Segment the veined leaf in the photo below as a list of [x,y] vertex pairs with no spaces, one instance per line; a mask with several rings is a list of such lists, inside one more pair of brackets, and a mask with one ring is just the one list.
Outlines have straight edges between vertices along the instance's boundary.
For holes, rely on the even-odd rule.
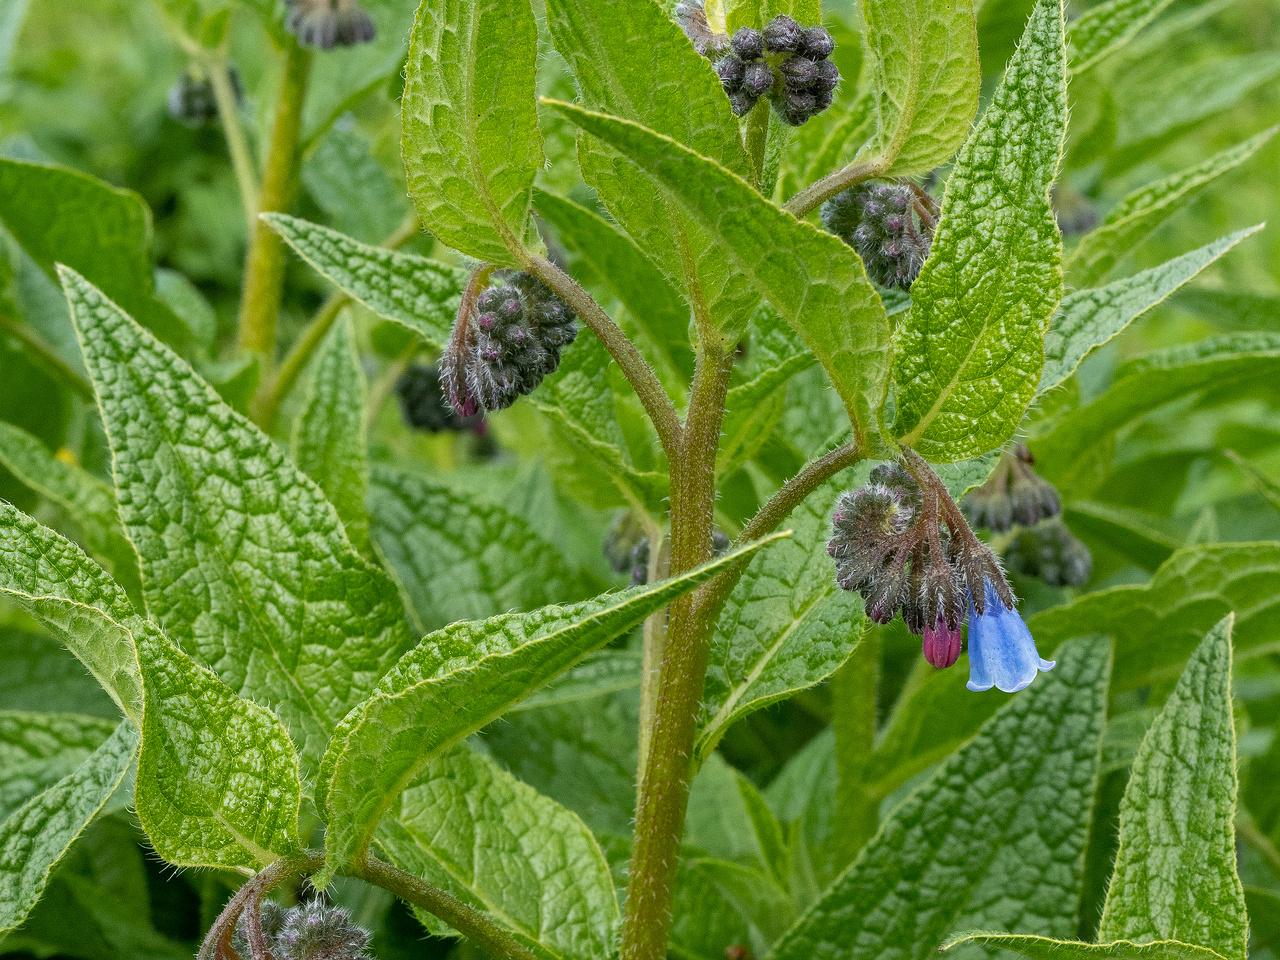
[[1114,282],[1104,287],[1074,292],[1063,299],[1059,316],[1055,319],[1045,337],[1045,362],[1037,392],[1042,393],[1064,382],[1090,352],[1123,331],[1131,322],[1160,303],[1243,240],[1262,229],[1263,224],[1228,235],[1187,254],[1174,258],[1159,266]]
[[790,759],[764,792],[765,800],[778,819],[788,830],[792,867],[790,886],[798,903],[806,907],[848,864],[843,863],[835,840],[836,820],[841,815],[836,802],[838,779],[834,730],[829,726]]
[[1227,960],[1219,954],[1209,949],[1175,941],[1159,941],[1138,944],[1123,940],[1104,944],[1090,944],[1043,937],[978,932],[960,936],[943,945],[944,950],[970,943],[996,949],[1012,951],[1037,960]]
[[467,271],[418,256],[363,244],[334,230],[280,213],[267,213],[262,216],[304,260],[350,296],[384,318],[404,326],[416,334],[429,346],[440,349],[447,343],[467,279]]
[[1242,164],[1275,135],[1276,128],[1271,128],[1238,145],[1219,152],[1202,163],[1139,189],[1125,197],[1107,216],[1101,225],[1081,239],[1070,255],[1066,267],[1073,283],[1088,287],[1102,279],[1149,234],[1199,192],[1219,177]]
[[74,841],[122,783],[132,765],[139,737],[128,720],[120,723],[113,734],[74,771],[44,792],[32,798],[0,824],[0,934],[6,933],[20,924],[43,893],[52,870]]
[[701,712],[696,756],[704,761],[732,722],[796,691],[817,684],[836,670],[852,653],[863,636],[862,599],[836,586],[832,565],[823,546],[829,535],[829,512],[843,484],[838,480],[827,483],[798,506],[792,514],[793,538],[754,559],[728,599],[716,625]]
[[76,273],[64,269],[64,281],[114,456],[117,495],[126,532],[137,547],[149,611],[196,661],[213,666],[232,691],[277,709],[298,746],[305,767],[318,761],[334,727],[413,643],[397,588],[385,574],[362,559],[346,537],[333,507],[272,441],[228,406],[189,368]]
[[976,116],[981,78],[978,53],[977,29],[973,0],[871,0],[861,7],[867,26],[866,39],[873,57],[872,87],[876,101],[878,129],[873,152],[889,162],[887,175],[905,176],[926,173],[949,160],[964,141]]
[[1105,716],[1110,660],[1107,642],[1081,638],[1061,649],[1056,669],[1004,705],[972,741],[947,760],[927,782],[901,803],[850,867],[773,950],[776,960],[828,960],[836,957],[923,958],[932,954],[950,931],[999,922],[1028,932],[1061,937],[1073,935],[1077,924],[1068,905],[1077,903]]
[[1099,941],[1175,940],[1209,948],[1233,960],[1244,960],[1248,952],[1248,923],[1243,888],[1237,875],[1234,824],[1237,791],[1235,738],[1231,697],[1231,618],[1230,614],[1210,631],[1194,654],[1140,747],[1121,807],[1120,845],[1098,932]]
[[64,713],[35,713],[0,710],[0,823],[34,796],[44,791],[80,766],[114,731],[119,721]]
[[1071,24],[1069,35],[1072,56],[1071,65],[1073,76],[1079,76],[1122,47],[1169,6],[1172,0],[1108,0],[1090,8]]
[[845,405],[860,441],[867,444],[879,435],[878,413],[886,391],[890,353],[889,325],[881,303],[858,256],[839,239],[797,219],[760,196],[749,184],[703,157],[646,128],[616,118],[588,112],[569,104],[552,104],[590,134],[609,143],[655,177],[715,239],[717,255],[732,260],[804,340],[826,370]]
[[534,101],[537,31],[529,0],[423,0],[413,26],[402,105],[403,153],[410,192],[424,227],[445,243],[475,258],[505,266],[520,266],[511,250],[536,237],[529,218],[532,184],[543,157]]
[[14,628],[0,628],[0,662],[5,663],[6,669],[0,676],[0,709],[20,711],[38,711],[57,710],[115,720],[118,716],[118,708],[93,676],[53,637]]
[[1040,382],[1044,335],[1062,296],[1061,240],[1048,196],[1063,150],[1067,116],[1062,0],[1040,0],[1032,14],[1020,44],[991,103],[960,152],[947,186],[930,255],[912,289],[912,306],[897,328],[897,429],[902,441],[930,460],[945,462],[977,456],[1003,444],[1017,427]]
[[563,607],[552,606],[528,613],[500,616],[476,623],[458,623],[430,635],[387,674],[372,697],[353,710],[336,731],[322,765],[317,796],[327,813],[326,847],[331,865],[342,864],[365,848],[379,821],[404,789],[431,759],[483,726],[591,652],[683,594],[777,538],[773,537],[742,547],[673,579]]
[[293,457],[298,466],[319,485],[320,489],[334,506],[353,545],[367,555],[370,551],[368,514],[365,497],[369,482],[367,436],[364,419],[367,390],[364,376],[355,347],[349,319],[339,318],[328,335],[315,361],[315,371],[306,403],[295,422],[292,441]]
[[[540,956],[557,960],[605,960],[612,955],[619,910],[609,866],[590,832],[578,817],[504,771],[492,761],[462,744],[432,762],[401,796],[398,814],[382,821],[375,841],[393,862],[483,912]],[[434,934],[448,936],[451,928],[424,911],[418,911],[419,918]]]
[[454,621],[478,620],[515,610],[530,610],[560,599],[572,599],[585,595],[584,579],[568,564],[559,548],[538,536],[524,519],[504,509],[421,476],[380,467],[375,471],[369,499],[374,541],[404,589],[422,632],[435,631]]
[[1100,397],[1060,418],[1050,432],[1037,440],[1038,463],[1043,473],[1056,481],[1080,474],[1091,461],[1087,455],[1101,440],[1153,409],[1196,391],[1280,371],[1280,334],[1242,333],[1209,338],[1197,343],[1159,350],[1127,362],[1117,370],[1113,384]]
[[121,587],[71,543],[8,504],[0,500],[0,593],[52,631],[81,662],[85,665],[128,718],[142,726],[143,687],[138,657],[128,624],[136,613]]

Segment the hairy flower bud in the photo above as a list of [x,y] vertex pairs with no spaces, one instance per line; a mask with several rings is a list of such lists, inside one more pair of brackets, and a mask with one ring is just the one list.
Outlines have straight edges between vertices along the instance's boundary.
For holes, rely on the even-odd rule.
[[742,82],[742,90],[755,98],[765,95],[774,87],[774,76],[767,64],[761,60],[745,64]]
[[329,51],[337,46],[352,46],[372,41],[376,35],[376,27],[368,12],[354,0],[287,0],[289,10],[286,22],[287,29],[295,35],[301,45]]
[[775,17],[764,29],[762,36],[764,49],[772,53],[794,53],[799,51],[805,40],[805,29],[790,16],[782,14]]
[[1041,522],[1029,529],[1021,531],[1006,548],[1003,559],[1010,570],[1023,575],[1040,578],[1048,585],[1058,587],[1084,585],[1092,571],[1092,556],[1087,546],[1074,536],[1059,516]]
[[752,28],[744,26],[738,29],[731,38],[730,45],[733,52],[745,61],[751,61],[759,59],[763,55],[764,49],[763,39],[760,32]]
[[[269,947],[273,947],[286,920],[286,910],[273,901],[265,899],[259,902],[259,918],[264,937]],[[233,932],[232,945],[243,958],[249,958],[252,953],[248,938],[246,916],[242,914]],[[279,955],[276,960],[284,960]]]
[[834,51],[835,45],[833,37],[826,29],[820,26],[812,26],[805,29],[798,52],[812,59],[822,61],[827,59]]
[[926,659],[934,668],[944,669],[953,665],[958,658],[962,648],[960,626],[950,627],[940,618],[934,625],[925,629],[923,633],[923,652]]
[[933,221],[921,217],[916,207],[916,194],[908,184],[869,183],[842,192],[823,204],[821,216],[825,226],[857,251],[865,264],[870,277],[882,286],[909,289],[927,258],[932,240]]
[[1011,450],[1004,452],[986,483],[968,493],[962,502],[962,507],[974,526],[988,528],[994,533],[1006,533],[1014,524],[1029,527],[1061,513],[1061,500],[1055,487],[1035,473],[1032,466],[1034,459],[1024,444],[1016,444]]
[[735,54],[728,54],[719,60],[714,66],[725,91],[730,94],[742,89],[744,80],[746,63]]
[[369,933],[352,923],[350,916],[345,910],[314,901],[306,905],[294,908],[286,912],[284,923],[275,939],[283,956],[278,960],[367,960],[366,948],[369,941]]

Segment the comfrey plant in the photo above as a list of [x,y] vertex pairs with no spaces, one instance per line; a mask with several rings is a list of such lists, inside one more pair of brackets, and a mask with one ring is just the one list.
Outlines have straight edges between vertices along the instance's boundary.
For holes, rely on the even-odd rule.
[[[1275,485],[1249,457],[1273,448],[1279,336],[1244,325],[1235,288],[1213,301],[1229,332],[1185,345],[1191,323],[1122,332],[1144,314],[1199,301],[1182,287],[1258,229],[1243,230],[1138,271],[1125,259],[1179,204],[1266,145],[1270,130],[1084,216],[1157,166],[1158,149],[1243,82],[1185,82],[1215,92],[1168,125],[1127,107],[1106,66],[1180,47],[1201,8],[1109,0],[1068,21],[1062,0],[982,5],[983,37],[968,0],[869,0],[822,9],[816,0],[422,0],[415,16],[386,0],[162,0],[159,22],[183,59],[172,95],[151,117],[182,143],[217,144],[227,209],[246,240],[242,288],[152,267],[149,214],[140,197],[54,164],[0,157],[0,664],[0,948],[46,956],[197,956],[202,960],[361,960],[378,955],[527,960],[854,960],[1007,950],[1034,957],[1249,959],[1249,917],[1280,904],[1279,742],[1252,735],[1237,754],[1235,714],[1262,730],[1280,727],[1280,675],[1270,661],[1277,619]],[[189,199],[157,207],[167,247],[202,265],[217,244],[183,245]],[[189,924],[168,923],[153,889],[186,891]],[[1179,345],[1130,358],[1141,335],[1177,336]],[[1232,705],[1233,643],[1250,684]],[[1257,543],[1219,543],[1223,529],[1247,530]]]

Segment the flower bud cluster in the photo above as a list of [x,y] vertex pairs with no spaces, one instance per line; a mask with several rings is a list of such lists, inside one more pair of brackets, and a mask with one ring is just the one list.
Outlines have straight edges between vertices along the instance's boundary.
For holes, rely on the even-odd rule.
[[834,49],[834,41],[829,32],[819,25],[805,27],[785,14],[778,15],[761,30],[741,26],[731,37],[711,31],[703,6],[693,0],[681,0],[676,9],[677,20],[700,54],[712,60],[735,115],[744,116],[765,96],[779,118],[790,125],[799,126],[831,105],[840,75],[835,63],[829,59]]
[[[218,120],[218,109],[211,80],[203,71],[195,66],[186,70],[169,90],[167,102],[169,113],[174,120],[186,127],[196,129],[211,125]],[[233,67],[228,67],[228,79],[238,107],[243,102],[243,89],[238,71]]]
[[[996,596],[1006,609],[1013,609],[1014,599],[994,554],[975,537],[944,487],[915,454],[907,453],[914,469],[910,472],[897,462],[875,467],[866,486],[842,495],[837,501],[828,553],[835,559],[838,586],[862,594],[869,619],[885,625],[901,610],[906,627],[923,638],[925,655],[934,666],[945,667],[954,663],[960,652],[960,627],[972,609],[982,615],[989,597]],[[916,476],[926,477],[924,487]]]
[[826,228],[854,248],[862,259],[872,280],[884,287],[897,287],[907,291],[917,277],[929,253],[936,220],[931,197],[905,183],[867,183],[841,192],[823,204],[820,214]]
[[1092,556],[1087,546],[1074,536],[1059,516],[1041,522],[1032,527],[1019,531],[1003,553],[1003,559],[1009,570],[1022,575],[1041,578],[1047,585],[1055,587],[1080,586],[1087,582],[1092,570]]
[[395,387],[404,421],[410,428],[436,433],[447,431],[456,432],[472,429],[479,431],[483,428],[483,416],[479,414],[467,417],[460,416],[444,394],[439,366],[414,363],[408,367],[397,382]]
[[520,396],[529,394],[545,377],[559,366],[562,348],[574,341],[577,331],[574,314],[567,304],[530,274],[519,272],[512,274],[505,283],[485,289],[473,302],[465,298],[451,339],[441,359],[440,367],[445,393],[461,417],[469,417],[481,411],[493,411],[507,408]]
[[371,42],[376,37],[376,27],[368,12],[355,0],[288,0],[287,29],[294,34],[302,46],[331,50],[337,46],[351,46]]
[[[260,919],[266,945],[275,960],[370,960],[366,950],[370,937],[365,930],[353,924],[347,911],[316,901],[285,909],[271,901],[263,900],[260,905]],[[246,929],[246,920],[242,914],[232,939],[232,945],[241,957],[248,958],[252,955]]]

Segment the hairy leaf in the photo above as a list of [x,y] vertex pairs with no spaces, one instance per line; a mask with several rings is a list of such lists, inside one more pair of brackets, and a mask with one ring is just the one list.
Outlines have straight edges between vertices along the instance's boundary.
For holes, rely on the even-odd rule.
[[943,946],[947,950],[969,943],[1015,952],[1036,960],[1226,960],[1221,955],[1209,949],[1175,941],[1161,941],[1138,944],[1123,940],[1104,944],[1090,944],[1043,937],[977,932],[956,938]]
[[1048,196],[1063,150],[1067,119],[1062,0],[1040,0],[994,98],[961,151],[948,182],[930,255],[912,289],[912,307],[897,327],[897,429],[903,441],[928,459],[946,462],[980,455],[1004,443],[1015,430],[1041,379],[1044,334],[1062,296],[1061,240]]
[[896,809],[852,865],[773,950],[777,960],[825,960],[832,957],[923,958],[933,953],[950,931],[996,922],[1031,933],[1063,937],[1075,934],[1076,920],[1063,905],[1077,903],[1105,713],[1110,658],[1106,641],[1080,640],[1062,648],[1056,669],[1002,707],[972,742],[961,749]]
[[671,933],[670,955],[681,960],[723,960],[727,950],[741,946],[756,956],[764,955],[794,917],[794,908],[787,890],[768,874],[749,866],[711,858],[689,858],[681,862],[678,872]]
[[149,611],[189,655],[210,666],[233,691],[279,711],[307,766],[318,761],[335,725],[413,643],[400,598],[390,578],[361,558],[345,535],[337,515],[318,489],[267,436],[230,408],[184,364],[78,275],[64,270],[64,280],[114,456],[117,495],[125,528],[138,550]]
[[[462,745],[435,759],[403,793],[397,816],[387,818],[377,830],[376,843],[394,863],[480,910],[543,958],[607,960],[612,954],[619,911],[609,867],[589,830],[577,816],[500,769],[493,761]],[[449,935],[450,927],[421,910],[417,916],[437,935]]]
[[300,469],[313,479],[336,510],[352,543],[365,554],[369,553],[369,522],[365,499],[369,481],[367,438],[364,418],[367,390],[349,319],[340,318],[328,335],[315,362],[314,374],[305,405],[295,421],[292,441],[293,457]]
[[636,124],[589,112],[568,104],[556,103],[555,107],[588,132],[609,143],[654,176],[715,239],[717,254],[732,260],[804,340],[826,370],[845,405],[860,441],[866,444],[879,435],[878,414],[887,386],[890,349],[888,320],[858,256],[839,239],[797,219],[764,199],[747,182],[669,139]]
[[342,864],[365,848],[378,823],[403,790],[431,759],[508,710],[511,706],[625,630],[775,538],[749,544],[673,579],[572,605],[455,624],[429,636],[394,667],[371,697],[346,716],[326,753],[317,794],[328,814],[326,845],[331,865]]
[[511,251],[531,235],[530,208],[532,183],[543,158],[534,100],[537,30],[529,0],[423,0],[413,27],[403,100],[403,152],[409,189],[424,227],[446,244],[481,260],[507,266],[519,266]]
[[404,326],[419,336],[427,345],[440,349],[447,343],[467,279],[467,272],[426,258],[367,245],[328,228],[279,213],[269,213],[262,216],[304,260],[350,296],[384,318]]

